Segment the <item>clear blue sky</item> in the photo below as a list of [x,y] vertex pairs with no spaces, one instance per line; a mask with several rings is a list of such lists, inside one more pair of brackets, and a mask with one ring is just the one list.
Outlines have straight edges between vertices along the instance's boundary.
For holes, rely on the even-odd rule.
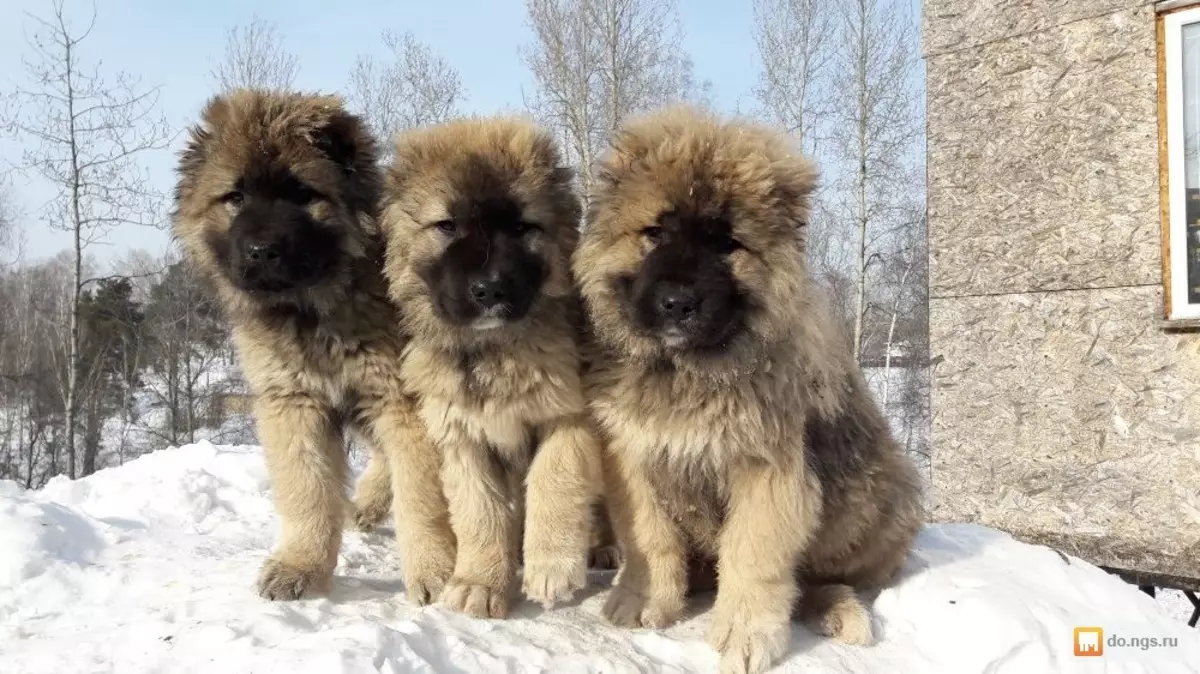
[[[97,27],[85,45],[83,57],[93,63],[100,58],[105,72],[120,70],[142,77],[142,82],[161,86],[161,109],[177,129],[192,121],[214,87],[209,73],[222,53],[226,29],[247,22],[255,15],[275,23],[287,46],[301,61],[297,86],[312,90],[338,90],[344,85],[357,53],[380,50],[380,30],[411,31],[459,71],[467,96],[464,110],[483,113],[522,108],[522,90],[531,92],[532,82],[518,54],[518,47],[530,41],[523,0],[274,0],[94,0],[98,13]],[[759,73],[752,34],[751,0],[678,0],[686,35],[684,44],[695,62],[697,78],[711,80],[714,103],[724,110],[752,108],[751,91]],[[46,14],[47,0],[0,0],[0,92],[23,80],[22,58],[27,52],[25,34],[30,25],[25,12]],[[38,214],[39,206],[52,195],[44,186],[12,174],[7,191],[23,215],[30,258],[46,257],[67,246],[66,234],[49,230]],[[114,232],[108,245],[89,250],[101,263],[133,247],[160,253],[167,245],[167,234],[141,228],[128,228]],[[174,154],[181,144],[179,139],[173,148],[147,157],[145,162],[159,188],[169,189],[173,181]],[[0,140],[0,169],[19,159],[20,147]],[[93,0],[66,0],[78,23],[90,16]],[[921,0],[897,0],[911,3],[914,13]]]

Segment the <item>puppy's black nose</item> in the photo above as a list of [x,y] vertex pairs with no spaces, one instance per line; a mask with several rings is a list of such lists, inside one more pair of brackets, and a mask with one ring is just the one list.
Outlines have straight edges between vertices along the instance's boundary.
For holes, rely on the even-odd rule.
[[280,246],[278,244],[261,242],[253,242],[246,245],[244,252],[245,258],[248,263],[256,265],[270,265],[277,264],[281,256]]
[[478,279],[472,282],[469,289],[472,298],[483,308],[491,308],[504,303],[507,299],[507,293],[503,280],[495,275],[484,279]]
[[695,315],[699,307],[699,296],[693,288],[675,284],[669,284],[662,287],[657,294],[658,311],[664,317],[677,322],[685,321]]

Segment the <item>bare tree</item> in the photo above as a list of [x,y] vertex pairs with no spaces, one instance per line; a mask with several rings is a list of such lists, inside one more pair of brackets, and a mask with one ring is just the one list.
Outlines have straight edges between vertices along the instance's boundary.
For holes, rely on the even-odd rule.
[[762,68],[754,93],[767,118],[793,135],[802,149],[815,153],[820,129],[831,113],[834,98],[831,94],[829,81],[836,29],[836,7],[823,0],[753,0],[754,36]]
[[916,85],[917,42],[912,20],[902,5],[894,0],[842,0],[835,77],[848,88],[836,98],[835,123],[837,146],[843,160],[857,242],[854,268],[857,284],[854,321],[854,348],[856,359],[861,355],[867,303],[868,267],[877,258],[870,250],[871,238],[882,241],[893,229],[903,226],[904,201],[912,196],[914,144],[921,134],[918,115],[919,91]]
[[[24,211],[16,204],[10,187],[0,177],[0,270],[13,269],[19,266],[24,257],[27,232],[19,224],[25,217]],[[10,102],[0,95],[0,133],[4,132],[6,125],[5,120],[12,116],[8,112],[6,104]]]
[[527,0],[527,10],[536,41],[533,46],[522,48],[522,57],[534,75],[538,91],[529,105],[549,126],[555,129],[564,144],[567,157],[578,166],[584,196],[590,191],[590,176],[587,169],[594,163],[596,150],[602,141],[604,111],[599,90],[599,72],[602,60],[600,44],[593,30],[584,20],[586,0]]
[[110,81],[102,77],[97,67],[87,67],[80,52],[95,23],[95,10],[84,30],[73,29],[61,0],[52,0],[50,19],[32,17],[36,25],[29,42],[34,58],[25,62],[31,86],[15,91],[12,114],[4,121],[7,129],[39,143],[24,154],[25,164],[57,189],[44,214],[51,226],[70,232],[73,265],[68,306],[67,353],[64,388],[65,438],[69,477],[75,478],[75,435],[80,354],[79,310],[81,294],[89,280],[83,276],[84,250],[103,239],[114,227],[129,224],[157,226],[161,223],[162,196],[153,191],[138,159],[146,151],[166,148],[172,137],[165,119],[156,115],[158,88],[144,89],[132,78],[120,72]]
[[229,337],[210,294],[202,286],[202,281],[174,253],[164,259],[165,270],[150,289],[145,303],[147,360],[153,371],[146,379],[144,389],[166,413],[165,427],[161,429],[143,428],[148,433],[172,445],[196,441],[196,431],[204,425],[202,418],[205,409],[220,392],[209,385],[219,366]]
[[279,90],[290,89],[293,85],[299,69],[298,58],[285,48],[273,24],[255,16],[249,24],[227,30],[223,59],[211,73],[222,92],[242,87]]
[[457,114],[457,107],[465,96],[458,72],[448,63],[410,33],[399,35],[384,30],[382,40],[389,53],[389,58],[380,63],[367,54],[358,56],[348,86],[348,102],[364,116],[372,130],[381,141],[381,158],[386,160],[392,152],[390,140],[395,133],[409,128],[442,122]]
[[536,80],[537,92],[526,104],[561,136],[569,160],[577,165],[585,196],[591,187],[590,170],[601,147],[627,116],[676,100],[704,99],[707,87],[694,82],[692,63],[682,48],[682,33],[675,0],[527,0],[528,18],[535,37],[534,43],[522,49],[522,57]]
[[19,481],[27,488],[38,488],[60,471],[62,380],[60,373],[63,359],[61,333],[65,323],[72,264],[69,255],[64,253],[45,263],[20,268],[0,276],[0,311],[4,317],[4,339],[0,339],[0,418],[3,422],[1,431],[11,459],[5,477]]
[[12,206],[7,195],[0,184],[0,268],[4,267],[3,256],[7,254],[15,239],[15,218]]

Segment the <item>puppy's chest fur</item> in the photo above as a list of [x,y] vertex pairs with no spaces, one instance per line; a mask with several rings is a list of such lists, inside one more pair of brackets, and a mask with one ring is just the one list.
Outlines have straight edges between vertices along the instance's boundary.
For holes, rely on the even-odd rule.
[[444,447],[469,445],[487,447],[512,465],[526,466],[540,439],[537,433],[545,423],[561,417],[581,413],[585,407],[580,380],[577,348],[570,338],[538,340],[534,343],[509,343],[472,349],[450,350],[433,348],[414,342],[405,353],[402,374],[409,391],[421,399],[421,414],[435,442]]
[[591,410],[617,450],[636,463],[651,482],[662,506],[682,525],[701,549],[714,550],[728,501],[730,471],[742,462],[778,463],[793,460],[803,451],[802,438],[807,392],[787,379],[776,377],[753,377],[721,384],[669,369],[616,368],[607,371],[602,366],[588,377]]
[[343,422],[358,424],[379,405],[406,397],[400,377],[400,362],[404,341],[397,330],[388,326],[396,320],[391,305],[381,298],[361,297],[336,315],[321,317],[303,314],[278,316],[235,327],[235,337],[248,381],[256,394],[281,397],[300,396],[318,399],[339,416]]

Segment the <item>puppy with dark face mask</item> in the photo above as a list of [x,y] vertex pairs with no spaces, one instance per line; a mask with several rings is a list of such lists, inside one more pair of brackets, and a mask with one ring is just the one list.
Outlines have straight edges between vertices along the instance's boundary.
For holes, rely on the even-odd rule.
[[632,121],[618,133],[612,150],[598,165],[597,185],[574,263],[598,352],[586,381],[591,409],[604,435],[607,502],[626,563],[603,611],[613,623],[629,626],[663,627],[677,620],[684,607],[689,571],[697,560],[716,561],[717,594],[710,637],[725,673],[760,672],[786,651],[794,609],[819,631],[847,643],[865,643],[871,638],[870,615],[854,591],[886,584],[902,566],[923,516],[918,473],[895,441],[858,368],[847,340],[839,333],[809,279],[805,264],[805,226],[817,172],[781,135],[755,125],[724,121],[694,110],[674,108]]
[[402,330],[413,337],[404,354],[403,374],[410,391],[421,399],[421,414],[442,454],[442,475],[458,545],[457,563],[443,599],[451,608],[484,618],[506,616],[523,540],[524,590],[529,598],[547,604],[568,599],[585,583],[593,510],[601,490],[598,443],[583,398],[580,377],[580,313],[569,262],[577,242],[580,206],[550,135],[522,119],[499,117],[456,121],[403,134],[398,138],[395,162],[387,176],[382,220],[387,240],[386,272],[392,299],[404,309]]
[[359,522],[380,520],[395,494],[396,523],[407,595],[420,605],[438,596],[452,569],[456,549],[438,476],[438,455],[417,415],[416,403],[402,386],[400,364],[405,341],[395,328],[399,317],[387,297],[381,269],[383,250],[377,222],[379,183],[375,146],[359,119],[345,111],[338,97],[240,90],[209,101],[179,161],[174,228],[189,262],[214,288],[231,325],[241,364],[255,398],[254,412],[282,525],[282,542],[262,568],[258,589],[265,598],[288,600],[329,589],[347,513],[345,433],[357,433],[373,451],[356,498]]

